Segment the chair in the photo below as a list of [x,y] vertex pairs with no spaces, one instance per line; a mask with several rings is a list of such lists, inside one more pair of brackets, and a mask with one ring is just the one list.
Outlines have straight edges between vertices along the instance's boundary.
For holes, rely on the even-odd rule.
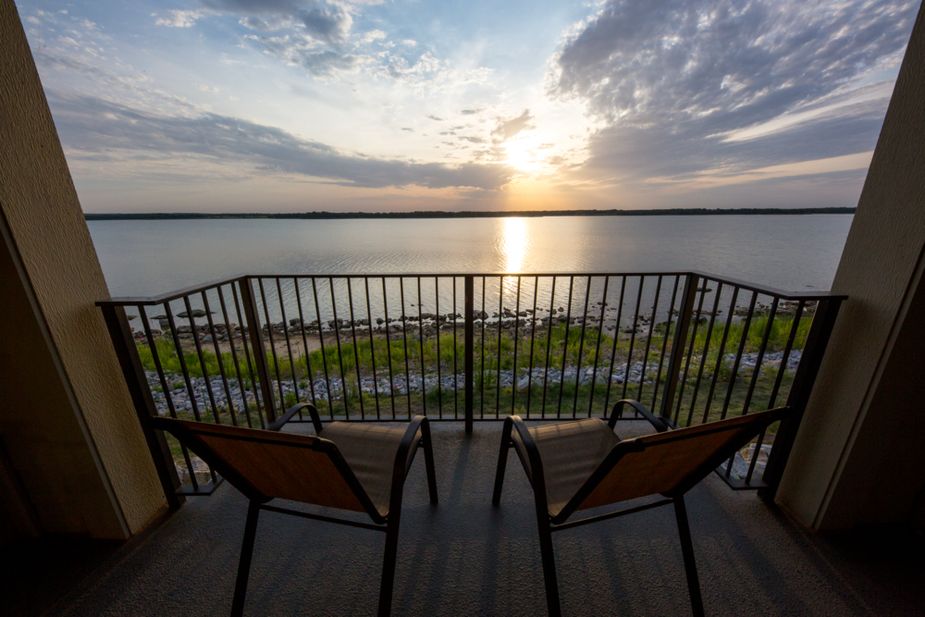
[[[519,416],[507,417],[504,423],[492,501],[496,507],[500,502],[508,451],[513,447],[521,461],[534,492],[548,612],[553,617],[561,614],[552,537],[553,532],[669,504],[674,505],[693,614],[702,617],[703,607],[684,499],[684,495],[712,471],[774,422],[790,414],[789,408],[780,408],[691,427],[674,430],[666,419],[654,415],[638,402],[626,399],[615,403],[608,423],[596,418],[542,424],[528,428]],[[622,441],[613,430],[625,407],[631,407],[650,422],[657,433]],[[573,520],[572,515],[579,511],[661,494],[662,499]]]
[[[334,422],[323,425],[314,406],[302,402],[292,407],[266,430],[261,430],[156,417],[150,419],[153,428],[169,432],[206,462],[250,500],[231,611],[232,616],[242,616],[259,512],[265,510],[385,532],[386,536],[379,600],[378,614],[385,617],[390,613],[404,481],[419,447],[424,449],[430,503],[437,504],[437,498],[432,443],[427,419],[417,415],[406,427],[390,427],[368,423]],[[276,498],[367,514],[371,523],[271,505],[270,501]],[[302,408],[309,411],[317,436],[280,433],[280,429]]]

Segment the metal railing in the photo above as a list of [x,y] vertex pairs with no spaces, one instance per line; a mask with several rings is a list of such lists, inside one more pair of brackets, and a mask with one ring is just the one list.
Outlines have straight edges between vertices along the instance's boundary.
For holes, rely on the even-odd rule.
[[[406,420],[418,413],[436,420],[463,420],[468,433],[474,420],[497,420],[514,413],[537,420],[602,416],[617,399],[636,398],[679,426],[686,426],[785,404],[803,409],[843,297],[825,293],[792,293],[698,272],[633,273],[245,275],[153,297],[121,298],[100,302],[139,414],[169,416],[262,428],[298,399],[312,401],[330,420]],[[797,427],[785,425],[758,439],[721,473],[734,488],[775,486]],[[185,494],[207,494],[215,487],[216,475],[182,446],[146,430],[165,486]]]

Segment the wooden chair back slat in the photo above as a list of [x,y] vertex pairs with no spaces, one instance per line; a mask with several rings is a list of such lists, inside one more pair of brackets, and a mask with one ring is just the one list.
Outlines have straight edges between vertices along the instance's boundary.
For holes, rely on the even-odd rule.
[[786,407],[697,426],[644,436],[624,441],[618,444],[572,501],[570,511],[587,509],[645,496],[658,494],[673,496],[685,492],[762,431],[789,411]]
[[169,431],[182,443],[213,467],[232,485],[250,498],[265,501],[275,498],[287,499],[322,506],[362,512],[371,512],[372,504],[333,443],[320,437],[273,432],[248,428],[209,424],[156,417],[153,421],[155,428]]

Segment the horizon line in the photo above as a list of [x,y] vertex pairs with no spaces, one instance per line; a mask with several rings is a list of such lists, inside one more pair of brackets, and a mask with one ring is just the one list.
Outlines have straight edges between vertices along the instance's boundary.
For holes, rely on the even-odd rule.
[[394,211],[374,212],[352,211],[339,212],[329,211],[281,212],[215,212],[174,212],[116,213],[84,212],[85,220],[172,220],[195,219],[307,219],[420,218],[492,218],[525,217],[602,216],[624,216],[763,215],[842,214],[854,214],[856,207],[818,207],[814,208],[680,208],[658,209],[603,209],[557,210],[481,211]]

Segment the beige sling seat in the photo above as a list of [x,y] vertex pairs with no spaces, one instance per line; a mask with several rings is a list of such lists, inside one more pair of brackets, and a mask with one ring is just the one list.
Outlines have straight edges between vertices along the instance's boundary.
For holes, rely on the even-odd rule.
[[[528,426],[516,415],[505,420],[493,494],[493,505],[499,506],[508,451],[513,447],[522,463],[534,492],[548,611],[551,616],[561,615],[552,538],[552,532],[664,505],[674,504],[692,609],[694,615],[703,615],[703,607],[683,495],[769,426],[790,413],[789,408],[780,408],[672,431],[668,421],[652,414],[639,402],[626,399],[616,402],[608,422],[594,418]],[[622,441],[613,431],[625,407],[630,407],[649,421],[658,432]],[[574,520],[570,519],[576,512],[649,496],[662,498],[638,506],[614,510]]]
[[[386,538],[378,610],[380,616],[390,615],[404,481],[418,449],[423,447],[431,504],[437,503],[433,452],[428,421],[418,415],[405,426],[389,426],[344,422],[322,424],[314,405],[301,403],[292,407],[266,430],[211,424],[159,417],[149,419],[153,428],[170,432],[250,500],[231,613],[242,616],[259,512],[265,510],[385,532]],[[285,499],[328,508],[365,513],[372,523],[272,505],[273,499]],[[308,410],[316,431],[315,436],[278,432],[294,415],[304,409]]]

